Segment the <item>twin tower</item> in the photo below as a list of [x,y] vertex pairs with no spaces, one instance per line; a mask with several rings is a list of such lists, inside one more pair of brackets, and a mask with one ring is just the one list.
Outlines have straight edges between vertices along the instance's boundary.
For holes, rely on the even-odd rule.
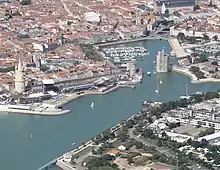
[[25,92],[25,81],[23,73],[23,67],[20,59],[19,57],[19,62],[17,66],[15,68],[15,92],[20,93],[18,94],[23,94],[21,93]]

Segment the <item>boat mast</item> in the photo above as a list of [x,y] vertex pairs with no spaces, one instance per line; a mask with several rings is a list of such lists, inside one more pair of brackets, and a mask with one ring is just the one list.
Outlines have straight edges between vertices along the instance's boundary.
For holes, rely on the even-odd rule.
[[188,96],[188,85],[186,83],[186,90],[185,88],[186,92],[185,90],[186,96]]

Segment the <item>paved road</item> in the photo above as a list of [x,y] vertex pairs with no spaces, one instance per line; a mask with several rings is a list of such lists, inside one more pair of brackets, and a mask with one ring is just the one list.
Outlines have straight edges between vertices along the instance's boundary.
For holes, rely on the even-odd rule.
[[[160,147],[159,147],[154,144],[147,141],[142,138],[141,138],[140,134],[139,136],[134,135],[133,132],[135,128],[134,126],[132,129],[129,129],[128,133],[130,137],[131,138],[132,138],[138,141],[143,143],[144,145],[148,146],[155,147],[155,149],[159,152],[164,154],[169,157],[173,157],[173,158],[177,156],[174,154],[172,154],[168,151],[170,150],[165,150]],[[192,168],[194,170],[207,170],[209,169],[203,168],[199,168],[195,165],[194,164],[188,167]]]
[[158,147],[158,146],[147,141],[142,138],[140,137],[142,136],[137,136],[133,134],[133,132],[135,128],[134,126],[133,128],[128,131],[128,133],[130,137],[131,138],[132,138],[138,141],[143,143],[144,145],[148,146],[155,147],[156,150],[161,153],[165,154],[167,156],[171,157],[175,157],[175,155],[171,154],[168,149],[166,150],[165,150],[160,147]]

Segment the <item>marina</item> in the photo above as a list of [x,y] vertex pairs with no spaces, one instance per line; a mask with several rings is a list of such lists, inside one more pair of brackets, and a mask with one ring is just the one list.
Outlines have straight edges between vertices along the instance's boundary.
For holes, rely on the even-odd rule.
[[149,55],[149,53],[146,48],[145,48],[141,46],[127,47],[121,46],[123,47],[113,47],[107,48],[107,47],[102,49],[102,50],[104,54],[104,58],[107,60],[109,60],[116,64],[127,62],[133,59],[137,60],[141,60],[145,59],[142,57]]
[[[75,100],[71,101],[64,105],[65,108],[72,111],[62,116],[43,117],[39,116],[35,116],[10,114],[0,115],[1,153],[4,154],[0,162],[3,169],[12,170],[35,170],[48,162],[70,150],[71,150],[85,142],[101,132],[107,129],[138,112],[142,106],[141,104],[144,100],[159,101],[177,100],[181,95],[185,94],[185,85],[188,84],[188,93],[191,94],[199,91],[204,92],[211,91],[215,91],[220,88],[218,83],[195,84],[189,84],[190,79],[184,75],[173,72],[160,74],[160,80],[163,82],[160,85],[160,93],[156,95],[155,91],[157,82],[157,74],[153,74],[154,70],[154,62],[157,51],[163,47],[166,54],[171,52],[169,45],[166,41],[156,40],[133,43],[132,46],[143,46],[149,50],[150,54],[144,61],[137,61],[138,67],[143,69],[143,72],[152,72],[151,76],[145,76],[141,84],[136,85],[136,88],[122,88],[106,95],[102,95],[98,94],[94,95],[83,95]],[[95,106],[91,114],[91,108],[90,106],[93,101]],[[56,167],[51,167],[50,170],[57,170]],[[9,164],[8,159],[14,162],[13,164]],[[172,62],[175,62],[175,58],[172,58]],[[30,136],[31,132],[33,136],[31,140]],[[75,145],[71,146],[74,140]]]

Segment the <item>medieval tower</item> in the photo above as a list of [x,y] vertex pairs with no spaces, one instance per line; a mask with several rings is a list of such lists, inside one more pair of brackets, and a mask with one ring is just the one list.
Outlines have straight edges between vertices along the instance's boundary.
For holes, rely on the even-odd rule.
[[22,94],[25,90],[25,82],[23,74],[23,67],[20,59],[19,57],[19,61],[18,65],[15,69],[15,91],[18,93]]

